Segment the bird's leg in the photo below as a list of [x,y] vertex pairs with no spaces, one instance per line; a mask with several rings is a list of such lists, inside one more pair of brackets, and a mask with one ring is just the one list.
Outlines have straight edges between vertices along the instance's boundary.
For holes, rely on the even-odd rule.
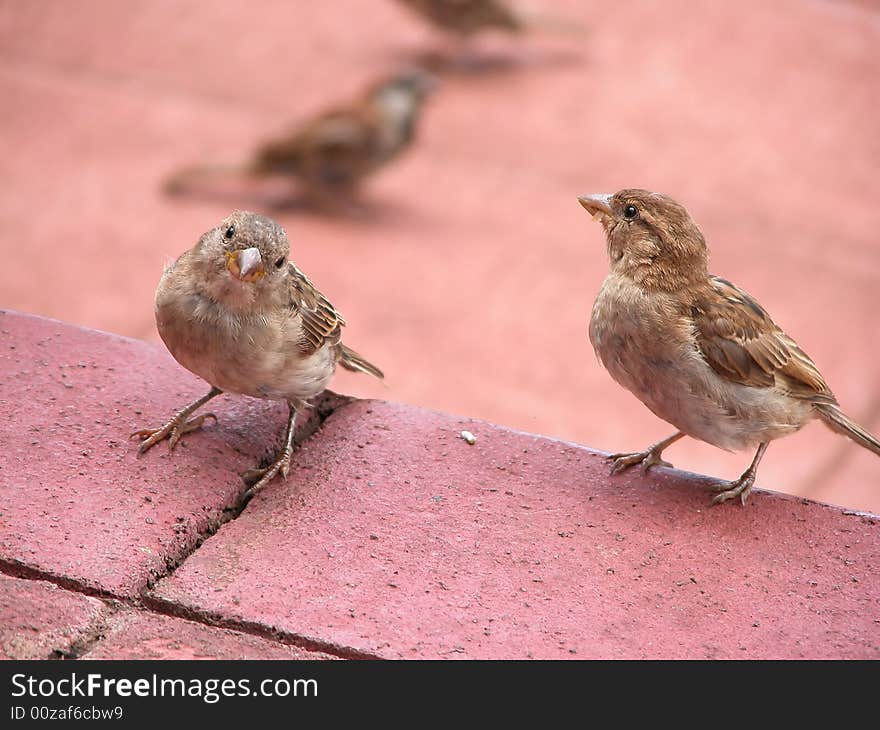
[[712,499],[712,504],[718,504],[734,497],[739,496],[744,506],[755,481],[757,468],[769,443],[767,442],[760,444],[755,456],[747,470],[737,479],[731,482],[724,482],[712,488],[715,491],[721,492]]
[[662,452],[667,447],[684,436],[683,432],[678,432],[640,452],[614,454],[608,457],[613,463],[611,470],[612,475],[621,472],[634,465],[641,464],[642,472],[646,473],[651,466],[658,465],[672,467],[672,464],[661,459]]
[[216,421],[216,415],[212,413],[207,413],[190,420],[187,420],[192,413],[211,399],[222,393],[220,389],[212,387],[211,391],[201,398],[182,409],[171,418],[166,424],[156,429],[142,429],[131,434],[130,438],[138,437],[144,439],[139,446],[138,452],[143,455],[150,447],[168,437],[170,448],[172,451],[180,438],[185,434],[201,427],[207,418],[212,418]]
[[249,487],[248,492],[252,494],[259,490],[275,477],[280,470],[283,479],[287,478],[289,470],[295,432],[296,408],[288,402],[289,414],[285,438],[285,444],[282,451],[272,464],[265,468],[257,468],[251,469],[240,475]]

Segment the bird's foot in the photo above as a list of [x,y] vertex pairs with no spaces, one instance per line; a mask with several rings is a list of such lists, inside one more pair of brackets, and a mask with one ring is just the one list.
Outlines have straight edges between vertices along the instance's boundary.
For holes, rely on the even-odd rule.
[[744,506],[754,485],[755,479],[755,473],[748,471],[735,480],[730,482],[723,482],[710,488],[713,490],[719,492],[712,500],[713,505],[718,504],[738,496]]
[[271,464],[267,467],[250,469],[242,473],[241,477],[248,486],[248,493],[253,494],[259,490],[273,479],[280,472],[283,480],[287,478],[290,466],[292,449],[285,449],[279,457]]
[[168,437],[170,450],[173,450],[182,436],[203,426],[205,419],[212,418],[217,422],[217,416],[212,413],[207,413],[186,421],[186,416],[177,415],[160,428],[156,429],[142,429],[131,434],[130,438],[139,438],[144,439],[139,446],[138,453],[143,454],[153,446]]
[[612,454],[608,457],[613,463],[610,471],[611,475],[619,473],[633,466],[640,464],[642,472],[646,474],[651,467],[656,465],[672,467],[671,463],[666,461],[661,458],[662,450],[652,447],[641,452]]

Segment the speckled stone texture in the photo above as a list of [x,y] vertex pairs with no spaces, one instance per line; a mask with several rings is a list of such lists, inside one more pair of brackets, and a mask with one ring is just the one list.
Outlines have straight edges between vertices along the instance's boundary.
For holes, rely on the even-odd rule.
[[99,643],[82,656],[86,659],[126,659],[149,660],[227,659],[314,660],[335,658],[326,654],[309,651],[233,630],[220,628],[173,617],[128,610],[122,610],[111,617]]
[[0,660],[51,659],[68,655],[78,643],[89,641],[100,626],[105,612],[104,604],[96,599],[62,589],[50,582],[22,579],[0,575]]
[[[603,657],[880,658],[880,531],[876,518],[757,489],[745,508],[736,503],[710,508],[709,479],[667,469],[609,477],[605,455],[583,447],[482,422],[402,405],[327,395],[308,416],[288,480],[275,480],[246,503],[238,472],[275,451],[286,414],[280,405],[224,395],[215,402],[220,422],[192,435],[172,454],[161,444],[141,458],[127,435],[139,426],[158,423],[205,388],[155,346],[10,311],[0,315],[0,485],[0,569],[2,598],[3,651],[7,656],[194,657],[582,658]],[[473,446],[460,437],[462,429],[476,436]]]
[[[737,505],[709,508],[705,480],[663,469],[647,478],[632,473],[610,479],[604,456],[581,447],[409,407],[359,401],[336,411],[298,453],[289,482],[270,485],[152,593],[162,601],[236,621],[252,622],[388,658],[880,658],[880,624],[878,620],[880,533],[874,519],[766,492],[756,491],[745,509]],[[477,435],[472,447],[459,436],[463,428]]]

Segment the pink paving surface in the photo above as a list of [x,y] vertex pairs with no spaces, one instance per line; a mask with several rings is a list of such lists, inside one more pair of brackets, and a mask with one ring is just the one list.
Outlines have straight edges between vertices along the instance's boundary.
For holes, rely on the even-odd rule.
[[[587,28],[583,37],[536,35],[521,42],[495,37],[481,39],[484,51],[512,61],[491,73],[449,74],[426,111],[416,148],[375,178],[366,196],[373,214],[360,219],[333,220],[286,209],[272,212],[289,229],[296,259],[348,318],[348,341],[387,370],[389,388],[343,373],[335,386],[349,393],[422,405],[615,451],[639,448],[670,432],[598,366],[585,336],[589,308],[607,267],[600,232],[576,203],[575,195],[637,185],[669,192],[689,206],[712,245],[714,269],[754,294],[817,362],[848,413],[880,431],[880,361],[877,356],[876,282],[880,276],[877,79],[880,74],[880,19],[876,4],[801,0],[764,3],[619,2],[610,16],[605,3],[582,0],[544,0],[546,13],[580,20]],[[0,173],[9,193],[0,198],[0,305],[155,341],[151,299],[162,266],[236,206],[266,209],[262,198],[168,200],[159,191],[165,176],[185,163],[240,158],[255,142],[356,91],[438,39],[392,0],[374,2],[292,3],[283,0],[193,5],[165,2],[91,0],[71,12],[61,4],[0,2],[0,85],[5,107],[0,126]],[[758,483],[851,507],[880,511],[878,459],[815,425],[770,447]],[[728,479],[739,474],[751,458],[685,440],[668,451],[678,465]],[[161,414],[176,393],[147,415]]]
[[319,652],[311,652],[233,630],[209,626],[173,617],[128,610],[123,610],[111,617],[102,631],[101,639],[82,657],[88,659],[133,659],[146,660],[231,659],[235,660],[250,659],[288,660],[302,659],[318,660],[335,658]]
[[71,652],[75,644],[85,640],[100,623],[105,607],[99,600],[64,590],[53,584],[45,581],[25,580],[0,575],[0,659],[44,659],[57,658]]
[[[580,446],[410,406],[326,396],[314,413],[287,482],[274,481],[247,503],[237,473],[274,450],[284,426],[284,408],[239,396],[217,400],[219,423],[189,437],[172,455],[161,445],[139,459],[127,434],[143,422],[159,421],[202,388],[157,346],[8,311],[0,316],[0,355],[4,379],[0,409],[1,449],[0,571],[10,576],[0,580],[4,653],[8,656],[177,657],[313,657],[307,650],[339,657],[630,657],[880,657],[880,528],[875,517],[757,489],[748,503],[709,508],[708,480],[672,470],[608,477],[604,455]],[[459,436],[465,427],[477,436],[473,446]]]
[[[646,479],[631,474],[609,480],[604,457],[585,448],[409,407],[363,401],[340,408],[323,423],[320,436],[303,445],[289,483],[271,485],[254,499],[238,520],[226,525],[154,592],[157,597],[211,615],[271,626],[388,658],[679,658],[880,657],[880,625],[877,621],[880,544],[875,520],[762,492],[747,509],[707,509],[708,497],[699,480],[668,472]],[[478,437],[470,447],[458,434],[466,427]]]

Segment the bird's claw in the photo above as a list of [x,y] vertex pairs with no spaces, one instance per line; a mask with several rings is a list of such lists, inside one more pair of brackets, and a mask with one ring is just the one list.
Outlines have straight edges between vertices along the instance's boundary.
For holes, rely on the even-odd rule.
[[158,429],[143,429],[133,432],[130,437],[144,439],[139,446],[138,453],[143,454],[153,446],[166,438],[169,440],[169,447],[172,452],[182,436],[194,430],[201,428],[207,418],[213,418],[215,423],[218,419],[214,413],[206,413],[189,420],[184,421],[174,418]]
[[651,466],[659,465],[669,467],[674,466],[661,458],[661,453],[653,449],[649,449],[640,452],[611,454],[608,458],[613,462],[610,473],[612,475],[617,474],[635,465],[640,464],[643,475],[647,473]]
[[731,482],[722,482],[709,488],[720,493],[712,499],[712,505],[716,505],[733,498],[739,496],[743,507],[754,485],[755,479],[755,475],[748,473]]
[[280,472],[285,481],[289,472],[291,457],[291,452],[286,451],[267,467],[263,468],[255,468],[247,470],[240,475],[242,479],[248,486],[248,493],[252,494],[258,491],[272,480]]

